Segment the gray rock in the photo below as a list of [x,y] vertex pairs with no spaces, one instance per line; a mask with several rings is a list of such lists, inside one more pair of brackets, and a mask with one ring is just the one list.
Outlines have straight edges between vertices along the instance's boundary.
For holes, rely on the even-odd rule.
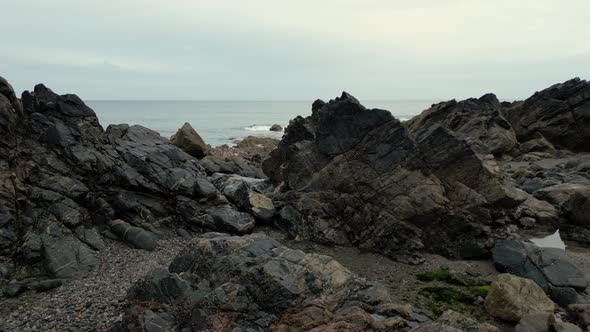
[[207,214],[211,217],[216,228],[236,234],[245,234],[251,232],[255,226],[255,222],[253,217],[247,213],[239,212],[229,207],[215,207],[207,210]]
[[144,319],[144,330],[147,332],[165,332],[170,331],[171,326],[170,322],[159,315],[150,310],[146,310],[146,311],[143,317]]
[[53,276],[60,278],[66,278],[82,276],[97,268],[99,261],[97,256],[92,249],[73,236],[71,232],[62,226],[56,224],[52,224],[47,228],[45,233],[41,235],[43,247],[43,253],[47,271]]
[[27,285],[29,288],[34,290],[38,292],[43,292],[51,290],[56,288],[62,286],[62,281],[58,279],[49,279],[47,280],[43,280],[32,282]]
[[206,179],[202,177],[200,177],[196,179],[194,190],[195,195],[199,197],[206,197],[211,198],[209,197],[217,196],[219,193],[216,187],[210,182]]
[[590,102],[590,82],[576,78],[571,80],[552,86],[535,94],[523,102],[518,103],[503,111],[504,114],[513,127],[517,137],[521,141],[542,137],[555,146],[575,151],[590,151],[590,129],[590,119],[587,115],[588,106]]
[[156,236],[152,233],[143,229],[138,227],[132,226],[128,223],[122,220],[115,220],[110,224],[111,229],[117,236],[133,246],[140,249],[151,250],[155,249],[157,245],[157,240]]
[[585,277],[577,268],[574,263],[566,254],[564,250],[555,248],[539,248],[531,243],[515,240],[505,240],[497,242],[492,251],[494,263],[498,270],[534,280],[540,286],[547,291],[552,287],[570,287],[582,291],[587,288],[588,283]]
[[536,313],[552,313],[556,308],[555,304],[546,296],[542,289],[530,279],[521,278],[510,274],[500,274],[492,284],[485,300],[485,308],[488,313],[495,317],[511,322],[519,322],[525,316]]
[[549,286],[549,292],[550,296],[556,303],[564,308],[571,304],[578,303],[578,295],[575,289],[571,287],[557,287]]
[[86,228],[82,226],[78,226],[74,231],[75,234],[80,240],[88,245],[95,250],[99,251],[105,248],[104,242],[102,238],[94,228]]
[[175,273],[169,273],[165,268],[160,268],[152,271],[129,289],[128,297],[132,298],[139,301],[156,301],[162,303],[172,303],[183,296],[190,292],[190,286],[188,282],[182,279]]
[[281,132],[283,131],[283,129],[280,125],[276,124],[274,124],[270,127],[270,131]]
[[482,145],[489,151],[494,154],[504,154],[511,151],[517,144],[516,136],[510,124],[504,117],[500,111],[501,107],[499,102],[495,95],[491,94],[487,94],[478,99],[472,98],[458,102],[453,100],[436,104],[410,120],[406,124],[411,134],[418,136],[428,128],[434,125],[438,125],[457,133],[467,136],[470,140],[474,147],[478,145]]
[[234,175],[229,175],[217,173],[211,177],[213,183],[231,203],[235,204],[238,208],[253,215],[256,219],[269,222],[274,216],[276,212],[272,200],[264,194],[272,191],[272,186],[268,180],[250,178]]
[[[161,321],[147,310],[158,307],[157,315],[176,329],[208,330],[219,324],[230,330],[241,331],[261,331],[289,329],[308,330],[314,328],[319,331],[330,330],[340,322],[346,322],[346,330],[361,331],[374,329],[385,331],[409,325],[397,312],[403,311],[404,317],[413,318],[412,307],[393,304],[390,295],[382,285],[368,281],[353,274],[329,257],[305,253],[285,247],[263,234],[254,234],[243,236],[233,236],[217,233],[208,233],[193,240],[178,254],[167,270],[159,269],[152,272],[131,287],[125,305],[137,309],[125,311],[121,326],[133,326],[140,322]],[[182,309],[191,312],[190,316],[172,315]],[[380,315],[370,315],[379,308]]]
[[17,282],[10,282],[3,288],[3,292],[5,296],[10,297],[16,297],[23,293],[27,290],[27,286],[25,283]]
[[176,233],[180,236],[186,239],[192,239],[193,237],[188,231],[182,228],[177,228]]

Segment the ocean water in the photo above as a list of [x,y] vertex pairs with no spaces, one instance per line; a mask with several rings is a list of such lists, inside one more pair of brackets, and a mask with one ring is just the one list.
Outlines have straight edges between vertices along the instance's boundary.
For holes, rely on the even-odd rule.
[[[163,137],[169,137],[186,122],[189,122],[207,143],[216,146],[224,144],[232,144],[235,140],[243,138],[249,135],[274,137],[280,139],[282,132],[269,132],[271,124],[278,124],[284,127],[288,124],[290,120],[299,115],[306,117],[311,114],[311,102],[305,101],[88,101],[87,104],[97,113],[100,122],[105,128],[111,124],[138,124],[159,132]],[[367,108],[379,108],[388,110],[396,117],[403,121],[408,119],[424,110],[437,101],[433,100],[395,100],[393,101],[361,101]]]

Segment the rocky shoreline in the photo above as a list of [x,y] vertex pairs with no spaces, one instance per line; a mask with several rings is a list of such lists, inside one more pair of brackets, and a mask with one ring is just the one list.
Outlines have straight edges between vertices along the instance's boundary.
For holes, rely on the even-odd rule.
[[[590,231],[590,83],[577,78],[548,88],[521,102],[506,103],[489,94],[477,99],[441,102],[403,124],[386,110],[367,109],[348,93],[328,102],[314,101],[311,116],[292,119],[281,140],[250,137],[231,147],[210,148],[187,122],[170,141],[142,126],[112,125],[103,130],[94,112],[75,95],[58,95],[41,84],[17,97],[8,82],[0,77],[0,243],[1,329],[9,331],[57,330],[148,331],[580,331],[590,326],[590,299],[586,291],[590,270],[587,258]],[[538,247],[524,240],[530,232],[550,233],[558,229],[568,244],[568,250]]]

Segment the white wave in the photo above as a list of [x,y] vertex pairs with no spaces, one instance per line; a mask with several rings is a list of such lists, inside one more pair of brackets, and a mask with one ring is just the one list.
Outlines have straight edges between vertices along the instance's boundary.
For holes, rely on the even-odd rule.
[[244,130],[249,131],[270,131],[271,125],[251,125],[253,126],[245,127]]

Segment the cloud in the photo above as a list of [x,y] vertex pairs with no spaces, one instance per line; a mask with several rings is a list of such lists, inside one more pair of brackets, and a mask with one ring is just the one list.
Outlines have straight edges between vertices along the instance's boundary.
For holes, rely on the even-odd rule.
[[484,0],[325,0],[321,1],[233,0],[214,1],[196,0],[106,0],[99,2],[81,2],[77,0],[19,0],[3,4],[3,13],[10,13],[0,21],[0,29],[7,32],[0,43],[0,74],[15,82],[16,89],[30,89],[38,80],[54,84],[65,92],[75,92],[95,98],[268,99],[312,99],[318,96],[330,97],[342,90],[356,90],[363,99],[464,97],[493,90],[514,98],[543,84],[576,76],[589,77],[590,44],[586,42],[590,28],[590,2],[586,0],[557,1],[553,0],[490,1]]

